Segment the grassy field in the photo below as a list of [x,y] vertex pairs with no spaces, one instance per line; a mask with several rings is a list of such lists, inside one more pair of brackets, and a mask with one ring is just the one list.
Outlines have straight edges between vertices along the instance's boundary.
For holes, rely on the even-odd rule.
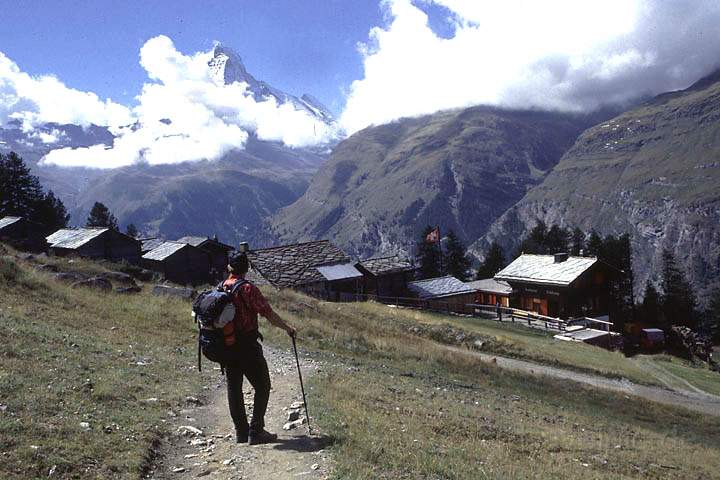
[[[278,312],[300,328],[300,346],[326,359],[324,371],[310,380],[311,411],[334,442],[337,478],[662,478],[712,478],[720,469],[720,419],[556,381],[510,373],[479,362],[473,355],[447,349],[432,331],[412,329],[419,325],[441,325],[449,319],[370,304],[327,304],[296,293],[266,291]],[[71,288],[21,262],[3,256],[0,265],[0,399],[0,478],[57,478],[137,478],[142,475],[158,439],[167,431],[166,420],[187,405],[187,396],[198,396],[207,377],[195,371],[195,335],[187,302],[142,293],[132,297]],[[529,356],[547,337],[505,328],[501,331],[483,333],[490,347]],[[262,328],[268,342],[287,347],[287,339],[281,330]],[[89,262],[78,262],[71,268],[104,269]],[[60,267],[68,267],[67,260],[55,259]]]
[[[558,341],[552,338],[554,333],[525,327],[519,324],[505,323],[479,318],[456,316],[405,309],[388,309],[386,305],[370,303],[362,306],[363,310],[378,315],[392,313],[393,319],[408,325],[417,324],[438,327],[447,327],[458,328],[469,335],[481,336],[483,342],[482,351],[588,373],[597,374],[612,378],[625,378],[637,383],[649,385],[667,386],[662,380],[654,376],[655,369],[645,367],[649,364],[670,370],[673,374],[708,393],[720,395],[720,375],[703,366],[695,366],[684,360],[666,355],[639,356],[635,358],[627,358],[621,352],[610,351],[580,343]],[[681,382],[674,382],[672,387],[688,390],[688,385]]]
[[[301,329],[302,345],[335,355],[324,375],[314,378],[311,402],[322,426],[336,441],[337,478],[457,478],[713,478],[720,467],[720,419],[559,381],[511,373],[477,361],[472,355],[448,350],[432,340],[412,334],[398,317],[424,315],[365,304],[325,304],[291,292],[269,293],[274,305]],[[271,329],[268,336],[271,341],[282,338]]]
[[[52,471],[55,478],[139,478],[146,465],[153,445],[163,433],[166,419],[184,405],[187,396],[199,394],[201,378],[194,369],[194,331],[186,302],[144,295],[126,296],[72,288],[5,257],[0,262],[0,391],[0,479],[45,478]],[[85,262],[80,262],[81,269],[92,268]]]

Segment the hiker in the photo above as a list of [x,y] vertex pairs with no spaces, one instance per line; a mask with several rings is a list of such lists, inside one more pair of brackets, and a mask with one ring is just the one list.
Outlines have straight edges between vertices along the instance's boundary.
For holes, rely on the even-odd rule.
[[[274,442],[278,435],[267,432],[264,428],[264,418],[269,398],[270,388],[270,378],[267,363],[264,357],[262,347],[258,340],[263,338],[258,330],[258,314],[263,315],[272,325],[285,330],[293,339],[296,334],[296,329],[284,321],[271,307],[258,288],[244,278],[248,270],[249,264],[247,256],[242,252],[230,258],[228,266],[229,275],[222,285],[226,292],[238,281],[246,282],[237,288],[232,300],[235,310],[230,335],[225,334],[225,343],[227,350],[224,366],[226,370],[229,410],[235,426],[237,442],[253,445]],[[243,395],[243,376],[247,377],[254,390],[254,403],[252,420],[248,426]]]

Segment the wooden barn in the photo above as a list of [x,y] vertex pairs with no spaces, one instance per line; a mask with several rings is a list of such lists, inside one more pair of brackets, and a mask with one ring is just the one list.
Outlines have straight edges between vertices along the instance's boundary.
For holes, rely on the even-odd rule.
[[181,243],[186,243],[204,251],[209,255],[211,272],[210,277],[213,282],[219,281],[226,275],[228,262],[230,253],[234,248],[221,242],[216,238],[193,236],[187,236],[176,240]]
[[183,285],[201,285],[210,281],[210,259],[207,252],[186,243],[167,241],[142,256],[142,267],[160,273],[169,281]]
[[421,301],[418,305],[430,309],[450,311],[460,313],[470,313],[472,307],[467,306],[473,304],[475,300],[475,291],[460,280],[452,276],[441,277],[419,280],[408,283],[408,288],[412,295]]
[[383,297],[402,297],[407,295],[407,284],[414,279],[415,271],[415,267],[407,261],[401,259],[396,256],[387,256],[368,259],[357,262],[355,266],[364,275],[363,284],[364,293],[370,296]]
[[355,264],[349,256],[339,248],[326,240],[316,241],[247,251],[251,269],[250,275],[260,277],[268,283],[278,288],[292,288],[316,297],[333,301],[354,300],[362,289],[362,273],[355,268]]
[[138,240],[115,230],[107,228],[80,228],[78,229],[61,229],[46,238],[49,245],[49,254],[58,256],[77,255],[83,257],[98,259],[105,259],[116,262],[123,261],[136,264],[140,262],[141,252],[141,244]]
[[618,271],[594,257],[577,257],[566,254],[544,255],[523,254],[494,276],[495,280],[507,282],[512,288],[514,295],[510,306],[528,311],[533,311],[543,315],[565,319],[579,317],[596,317],[608,314],[610,301],[610,283]]
[[46,226],[22,217],[8,216],[0,219],[0,241],[5,242],[21,250],[37,252],[41,252],[46,250],[48,245],[45,237],[48,230]]
[[499,302],[501,307],[509,307],[511,298],[513,293],[512,287],[506,282],[497,280],[492,278],[488,279],[482,279],[465,283],[476,292],[475,297],[475,303],[481,305],[486,305],[497,306]]

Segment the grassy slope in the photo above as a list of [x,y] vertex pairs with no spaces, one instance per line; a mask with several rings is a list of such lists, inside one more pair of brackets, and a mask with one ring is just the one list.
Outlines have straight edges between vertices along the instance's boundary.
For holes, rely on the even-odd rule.
[[[415,320],[416,312],[398,311],[371,304],[344,305],[325,304],[291,292],[267,292],[278,311],[301,328],[301,346],[318,350],[329,360],[324,374],[312,379],[311,410],[335,441],[338,478],[563,478],[611,476],[617,478],[634,476],[709,478],[720,468],[720,420],[564,383],[507,373],[478,362],[467,354],[450,352],[434,341],[408,333],[407,322]],[[8,408],[0,414],[0,478],[45,477],[54,464],[60,478],[135,478],[141,473],[152,445],[165,430],[163,419],[189,395],[198,395],[203,377],[193,372],[195,339],[185,302],[144,295],[125,297],[69,288],[21,264],[20,271],[5,258],[0,265],[0,334],[8,340],[0,343],[0,403]],[[287,346],[287,341],[278,329],[264,330],[267,341]],[[82,262],[74,267],[90,270],[102,267]],[[90,432],[79,426],[84,421],[91,423]],[[421,317],[428,324],[441,319]]]
[[[0,337],[0,403],[7,408],[0,415],[0,478],[20,478],[45,477],[54,465],[56,475],[65,478],[137,478],[144,467],[150,447],[160,437],[169,410],[178,408],[187,396],[199,392],[200,376],[193,371],[193,332],[186,302],[143,295],[126,297],[82,289],[72,289],[24,266],[20,269],[5,257],[0,262]],[[84,431],[80,422],[90,422],[90,431]],[[84,264],[84,269],[98,268]]]
[[[720,469],[720,420],[623,396],[558,381],[509,373],[478,362],[468,354],[450,352],[431,340],[410,334],[397,317],[416,314],[365,304],[349,305],[323,304],[289,292],[271,295],[273,303],[302,329],[302,344],[335,354],[324,376],[314,378],[310,406],[324,428],[336,439],[337,477],[342,478],[623,478],[710,478]],[[270,340],[277,338],[271,330]]]

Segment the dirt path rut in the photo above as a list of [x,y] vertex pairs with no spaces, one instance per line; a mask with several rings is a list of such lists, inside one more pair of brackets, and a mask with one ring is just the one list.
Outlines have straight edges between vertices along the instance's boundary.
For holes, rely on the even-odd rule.
[[478,353],[455,347],[448,347],[455,350],[479,357],[484,361],[495,364],[499,367],[511,370],[569,380],[599,388],[615,391],[644,398],[656,402],[674,406],[679,406],[695,411],[720,417],[720,397],[700,391],[690,391],[675,389],[667,389],[636,384],[625,379],[619,380],[536,364],[526,361],[489,354]]
[[[313,436],[308,436],[307,425],[302,425],[289,431],[281,429],[288,419],[289,407],[294,403],[302,401],[294,355],[290,352],[264,347],[271,375],[272,387],[266,418],[266,429],[279,435],[278,441],[272,444],[252,446],[235,443],[234,428],[228,412],[225,379],[219,372],[212,376],[212,383],[205,386],[205,398],[177,413],[173,420],[172,435],[163,442],[148,478],[159,479],[175,479],[194,478],[227,479],[279,480],[290,479],[323,479],[328,477],[332,467],[331,458],[325,449],[328,445],[327,439],[318,433],[317,427],[313,425]],[[300,360],[304,380],[320,369],[320,364],[302,354]],[[247,381],[244,387],[246,409],[251,417],[253,392]],[[306,415],[301,409],[301,417]]]

